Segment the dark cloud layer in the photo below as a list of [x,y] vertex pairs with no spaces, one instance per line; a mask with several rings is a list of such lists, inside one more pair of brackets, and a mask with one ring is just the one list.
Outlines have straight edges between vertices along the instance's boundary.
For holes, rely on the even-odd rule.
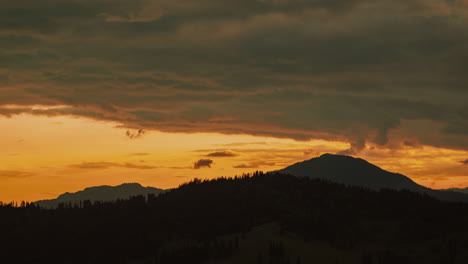
[[[41,115],[72,115],[119,122],[126,128],[138,130],[143,128],[172,132],[217,132],[231,134],[246,134],[293,138],[300,140],[319,138],[331,140],[345,140],[353,144],[348,153],[358,152],[368,142],[381,145],[393,145],[410,139],[420,144],[468,150],[468,59],[468,2],[464,0],[355,0],[341,1],[319,0],[203,0],[194,2],[178,0],[72,0],[16,1],[0,0],[0,105],[15,105],[19,108],[0,108],[0,115],[9,116],[24,112]],[[67,105],[61,109],[33,110],[28,105]],[[393,131],[399,131],[399,139],[388,137]]]

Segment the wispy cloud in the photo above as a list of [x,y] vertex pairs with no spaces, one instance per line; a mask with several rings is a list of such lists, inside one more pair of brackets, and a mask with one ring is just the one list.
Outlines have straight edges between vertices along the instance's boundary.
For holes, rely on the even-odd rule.
[[29,177],[34,175],[34,173],[25,171],[4,170],[0,170],[0,179],[1,177],[10,178],[24,178]]
[[237,142],[233,143],[219,144],[213,144],[216,146],[236,147],[246,146],[257,145],[269,145],[269,143],[267,142],[259,142],[253,141],[251,142]]
[[131,163],[124,163],[123,165],[122,163],[120,167],[134,169],[154,169],[161,168],[158,166],[141,165],[139,165]]
[[218,152],[213,152],[206,155],[208,157],[235,157],[240,155],[232,152],[226,151],[216,151]]
[[259,161],[255,161],[257,162],[252,162],[240,164],[232,167],[236,168],[240,168],[251,169],[258,168],[263,166],[267,167],[269,166],[273,166],[277,164],[274,162],[269,162]]
[[130,163],[124,163],[104,162],[84,162],[82,163],[69,165],[68,167],[72,168],[81,169],[106,169],[112,167],[116,167],[134,169],[154,169],[161,168],[156,166],[141,165]]
[[127,156],[148,156],[152,154],[149,153],[132,153]]

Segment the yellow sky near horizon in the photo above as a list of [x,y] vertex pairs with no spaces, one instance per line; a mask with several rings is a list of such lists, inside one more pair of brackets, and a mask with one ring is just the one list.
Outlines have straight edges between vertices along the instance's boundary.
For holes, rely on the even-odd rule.
[[[74,192],[90,186],[103,185],[116,185],[129,182],[137,182],[143,185],[161,188],[172,188],[193,178],[213,178],[221,176],[232,176],[257,170],[269,171],[279,169],[296,162],[312,158],[325,153],[335,153],[350,148],[347,142],[332,142],[321,140],[302,141],[245,135],[229,135],[210,133],[164,133],[156,131],[148,131],[143,136],[132,139],[126,135],[127,129],[119,127],[117,123],[65,116],[53,117],[45,117],[22,114],[10,118],[0,117],[0,125],[3,129],[0,141],[0,201],[31,201],[53,198],[64,192]],[[404,174],[420,184],[433,188],[468,187],[468,167],[459,163],[468,157],[467,151],[445,149],[426,146],[410,147],[395,149],[369,145],[357,155],[387,170]],[[201,159],[213,159],[212,168],[204,167],[195,170],[192,164]],[[216,152],[227,152],[235,155],[229,157],[210,157],[206,155]]]

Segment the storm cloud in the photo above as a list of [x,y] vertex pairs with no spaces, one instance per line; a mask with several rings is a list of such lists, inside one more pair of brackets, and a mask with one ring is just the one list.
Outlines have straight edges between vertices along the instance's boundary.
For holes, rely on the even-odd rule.
[[[228,134],[248,134],[305,140],[312,139],[343,140],[352,144],[347,153],[355,153],[370,143],[379,146],[397,146],[409,141],[432,146],[468,150],[468,59],[468,2],[464,0],[351,0],[347,1],[305,0],[203,0],[194,2],[177,0],[95,0],[74,0],[16,1],[0,0],[0,115],[13,116],[22,113],[52,116],[62,115],[77,116],[117,122],[131,131],[142,129],[172,132],[216,132]],[[33,109],[31,105],[65,106],[61,108]]]

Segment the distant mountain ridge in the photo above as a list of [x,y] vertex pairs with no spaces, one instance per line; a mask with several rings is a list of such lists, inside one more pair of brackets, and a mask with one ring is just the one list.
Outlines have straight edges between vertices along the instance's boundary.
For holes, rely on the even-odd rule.
[[386,171],[362,159],[348,156],[328,154],[322,156],[294,164],[276,172],[284,174],[288,174],[301,177],[318,178],[353,186],[358,186],[377,190],[382,189],[407,190],[427,194],[442,200],[453,201],[464,201],[468,202],[468,195],[459,192],[434,190],[420,185],[416,183],[409,178],[401,174]]
[[72,193],[67,192],[59,196],[55,199],[47,200],[43,200],[35,202],[35,204],[41,207],[46,208],[56,208],[61,203],[70,203],[74,204],[78,203],[82,201],[88,200],[92,202],[99,201],[114,201],[118,199],[127,199],[134,196],[143,195],[153,194],[158,195],[166,190],[150,187],[144,187],[137,183],[127,183],[117,186],[108,186],[106,185],[102,186],[90,187],[78,192]]
[[457,192],[461,193],[468,194],[468,188],[460,189],[462,188],[453,188],[449,189],[443,189],[439,191],[446,191]]

